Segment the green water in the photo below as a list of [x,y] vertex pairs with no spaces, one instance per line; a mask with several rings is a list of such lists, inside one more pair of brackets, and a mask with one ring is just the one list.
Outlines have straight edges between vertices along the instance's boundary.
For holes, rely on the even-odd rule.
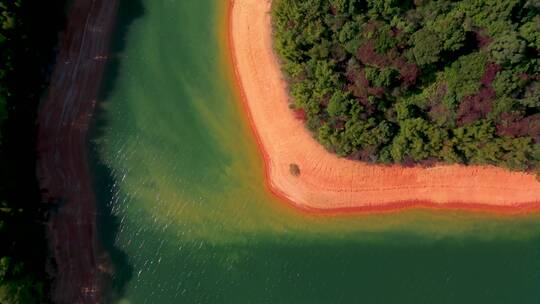
[[[130,14],[139,14],[135,1],[125,0],[121,7],[121,19],[115,41],[114,59],[109,69],[109,80],[100,105],[102,114],[94,141],[100,156],[110,169],[114,180],[109,204],[120,223],[114,244],[126,253],[134,274],[127,284],[122,303],[540,303],[540,216],[509,217],[475,213],[416,210],[394,214],[351,215],[330,217],[305,215],[272,197],[264,187],[262,163],[251,134],[243,118],[225,55],[226,41],[223,35],[226,11],[223,0],[142,0],[143,13],[128,24]],[[128,271],[126,267],[117,267],[117,276]],[[99,193],[110,189],[95,189]]]

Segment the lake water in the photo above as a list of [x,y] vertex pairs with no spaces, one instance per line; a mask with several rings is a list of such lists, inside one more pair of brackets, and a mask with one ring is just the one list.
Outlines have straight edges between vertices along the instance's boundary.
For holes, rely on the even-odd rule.
[[[273,197],[264,186],[262,160],[242,112],[227,56],[226,27],[227,4],[225,0],[124,0],[120,9],[120,17],[100,106],[101,111],[92,143],[97,154],[110,170],[112,188],[101,182],[95,185],[102,204],[110,206],[119,223],[118,230],[112,229],[108,219],[102,220],[102,234],[126,254],[128,265],[117,265],[118,278],[129,278],[120,303],[540,303],[540,215],[514,217],[467,212],[416,210],[396,213],[325,216],[304,214]],[[96,169],[96,180],[107,180],[107,173]]]

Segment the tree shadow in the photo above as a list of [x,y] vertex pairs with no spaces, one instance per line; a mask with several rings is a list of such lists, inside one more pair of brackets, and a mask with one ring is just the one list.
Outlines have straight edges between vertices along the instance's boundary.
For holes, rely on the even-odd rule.
[[120,0],[116,23],[112,38],[106,70],[101,85],[92,125],[89,132],[88,152],[96,198],[98,238],[112,265],[109,274],[109,290],[106,290],[105,299],[110,302],[120,299],[124,296],[127,283],[133,278],[133,268],[129,263],[128,257],[122,249],[116,246],[116,241],[120,225],[119,217],[112,210],[112,201],[115,189],[113,187],[115,181],[110,168],[102,160],[95,140],[104,136],[108,123],[105,111],[99,106],[99,102],[107,99],[115,88],[120,70],[122,57],[118,55],[126,49],[126,38],[129,32],[131,24],[137,19],[144,15],[145,10],[142,0]]

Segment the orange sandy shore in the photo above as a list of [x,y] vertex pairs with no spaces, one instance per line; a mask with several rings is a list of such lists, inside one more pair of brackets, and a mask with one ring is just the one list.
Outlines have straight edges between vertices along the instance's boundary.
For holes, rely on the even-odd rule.
[[[265,160],[266,180],[271,191],[280,197],[305,210],[329,213],[352,211],[387,211],[415,207],[454,209],[485,210],[500,212],[523,212],[540,210],[540,184],[533,175],[513,172],[494,167],[452,165],[427,168],[407,168],[370,165],[337,157],[324,149],[305,128],[302,121],[295,119],[288,106],[288,91],[272,47],[272,33],[270,17],[271,0],[230,0],[229,11],[229,41],[233,65],[242,96],[243,104]],[[290,164],[297,164],[300,170],[299,177],[290,173]]]

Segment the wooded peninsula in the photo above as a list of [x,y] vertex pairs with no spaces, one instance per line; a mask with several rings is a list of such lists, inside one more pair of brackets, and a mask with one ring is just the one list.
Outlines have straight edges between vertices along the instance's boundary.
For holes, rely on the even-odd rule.
[[275,47],[288,81],[292,101],[290,106],[298,118],[303,120],[316,139],[329,150],[341,156],[371,163],[431,166],[436,163],[494,165],[514,170],[532,172],[540,176],[540,5],[537,1],[497,0],[432,1],[426,0],[402,1],[392,0],[274,0],[272,6]]

